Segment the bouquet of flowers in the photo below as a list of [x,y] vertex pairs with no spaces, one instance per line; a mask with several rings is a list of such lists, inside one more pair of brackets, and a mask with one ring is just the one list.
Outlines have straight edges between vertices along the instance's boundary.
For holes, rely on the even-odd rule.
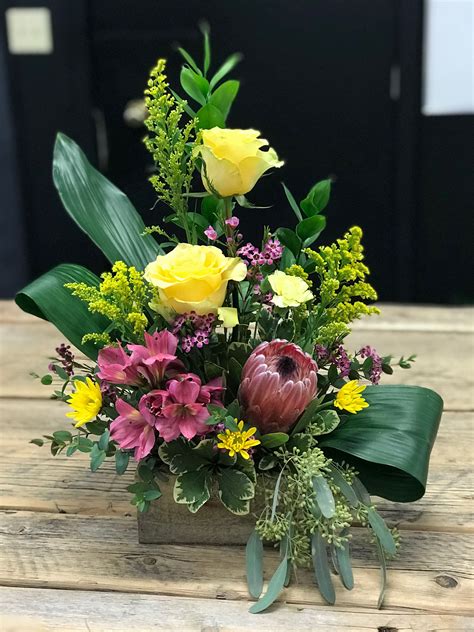
[[[211,78],[209,33],[204,28],[204,59],[202,69],[185,49],[180,81],[185,100],[168,85],[165,60],[160,59],[152,70],[145,93],[147,135],[144,141],[156,167],[151,179],[159,205],[168,209],[160,225],[146,226],[126,196],[92,167],[74,141],[59,133],[54,150],[53,179],[67,212],[111,262],[111,269],[98,276],[74,263],[60,265],[27,286],[15,298],[21,309],[53,323],[72,344],[59,346],[42,383],[57,385],[53,397],[68,405],[72,427],[32,441],[39,446],[49,442],[52,454],[88,452],[93,472],[108,458],[114,459],[117,473],[122,475],[133,461],[137,467],[136,481],[128,488],[138,512],[146,512],[151,503],[160,503],[162,480],[174,483],[174,502],[187,506],[191,515],[206,510],[206,501],[216,497],[237,520],[248,513],[255,518],[246,549],[248,584],[255,614],[267,608],[287,585],[295,567],[313,565],[319,591],[328,603],[336,601],[330,564],[348,590],[353,587],[350,552],[351,525],[365,526],[371,533],[382,567],[381,603],[384,591],[386,558],[397,554],[398,533],[387,526],[371,500],[370,493],[397,501],[414,501],[425,492],[429,457],[440,420],[443,402],[435,392],[417,386],[379,386],[382,375],[391,373],[394,364],[407,369],[414,358],[394,360],[368,345],[351,354],[343,345],[353,319],[379,312],[371,303],[378,297],[367,279],[361,228],[353,226],[331,246],[316,245],[324,228],[332,181],[319,180],[299,203],[284,184],[282,203],[290,205],[296,218],[294,227],[264,227],[261,243],[248,243],[239,228],[239,215],[253,205],[246,197],[263,175],[284,165],[257,130],[227,128],[226,121],[240,82],[226,78],[241,58],[232,54]],[[281,560],[263,595],[263,542],[279,547]]]

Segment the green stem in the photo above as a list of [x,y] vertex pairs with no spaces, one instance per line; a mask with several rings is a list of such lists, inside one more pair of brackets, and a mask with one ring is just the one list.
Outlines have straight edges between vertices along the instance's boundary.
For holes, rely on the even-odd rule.
[[[224,198],[224,228],[226,237],[232,237],[232,227],[225,223],[225,220],[232,218],[232,196]],[[228,243],[227,246],[229,255],[233,256],[235,254],[233,244]]]

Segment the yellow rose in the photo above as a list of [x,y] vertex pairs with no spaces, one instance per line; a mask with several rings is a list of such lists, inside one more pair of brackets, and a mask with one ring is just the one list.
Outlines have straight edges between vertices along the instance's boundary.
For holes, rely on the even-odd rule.
[[144,276],[147,281],[158,288],[159,298],[159,303],[152,306],[169,320],[172,316],[172,312],[182,313],[194,310],[198,314],[216,313],[225,300],[228,280],[241,281],[246,277],[247,267],[239,257],[233,258],[227,257],[215,246],[202,246],[180,243],[169,254],[159,256],[145,268]]
[[275,150],[270,147],[267,152],[260,149],[269,144],[265,139],[259,138],[261,132],[254,130],[226,129],[214,128],[202,131],[202,144],[198,149],[203,161],[202,177],[205,188],[211,193],[215,191],[222,197],[229,197],[233,195],[243,195],[250,191],[264,172],[273,167],[280,167],[285,163],[279,160]]
[[220,307],[218,310],[218,317],[221,322],[224,328],[233,328],[239,324],[238,313],[238,309],[231,307]]
[[309,290],[307,284],[302,278],[288,275],[281,271],[277,271],[268,277],[268,280],[274,293],[272,300],[273,304],[281,308],[292,307],[296,307],[312,299],[314,294]]

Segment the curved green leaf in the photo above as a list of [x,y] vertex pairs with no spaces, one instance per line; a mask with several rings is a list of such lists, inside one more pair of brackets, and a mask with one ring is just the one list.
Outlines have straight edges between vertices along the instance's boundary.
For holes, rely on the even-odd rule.
[[121,260],[141,270],[163,250],[151,235],[141,236],[146,226],[126,195],[122,192],[90,164],[82,151],[76,143],[64,134],[59,133],[56,139],[53,162],[53,180],[65,209],[78,226],[85,232],[111,262]]
[[230,55],[222,65],[217,71],[210,81],[210,88],[213,89],[215,85],[217,85],[226,74],[227,74],[242,60],[243,56],[241,53],[235,53]]
[[286,443],[289,439],[289,435],[285,433],[281,432],[275,432],[273,433],[269,433],[260,437],[260,440],[263,447],[267,449],[274,449]]
[[296,228],[296,232],[298,236],[303,242],[303,247],[308,247],[314,242],[324,229],[326,225],[326,218],[322,215],[316,215],[307,218],[299,222]]
[[383,548],[390,556],[394,556],[396,553],[396,544],[392,534],[382,517],[377,512],[373,507],[368,507],[368,520],[371,527]]
[[283,227],[277,229],[275,234],[282,244],[288,248],[296,257],[298,256],[302,246],[302,242],[293,230]]
[[335,513],[335,501],[330,487],[324,476],[320,475],[318,476],[314,476],[312,480],[314,491],[316,495],[316,501],[324,517],[329,519],[333,517]]
[[91,342],[82,345],[82,337],[87,333],[101,333],[108,327],[109,321],[100,315],[90,313],[85,303],[72,295],[71,291],[64,287],[64,283],[77,282],[83,282],[89,285],[98,286],[99,280],[97,276],[82,266],[71,264],[61,264],[32,282],[18,293],[15,298],[16,303],[22,310],[35,316],[51,322],[72,344],[90,358],[96,359],[98,351],[95,345]]
[[202,75],[195,72],[190,67],[183,66],[181,70],[180,77],[181,86],[186,93],[196,101],[202,105],[206,104],[206,99],[209,89],[209,84],[207,81]]
[[267,591],[259,601],[250,607],[249,612],[253,614],[260,613],[270,606],[278,597],[284,587],[287,573],[288,559],[286,554],[277,568],[268,585]]
[[432,390],[416,386],[394,385],[390,386],[370,386],[366,388],[363,395],[370,405],[355,415],[351,415],[331,433],[322,437],[318,445],[336,461],[344,460],[355,467],[359,473],[359,477],[370,493],[395,501],[407,502],[417,500],[424,495],[428,472],[429,458],[441,417],[443,403],[441,398]]
[[225,121],[226,120],[233,102],[238,94],[240,82],[236,80],[228,80],[218,87],[209,99],[209,103],[221,111]]
[[262,593],[263,587],[263,544],[261,539],[257,532],[253,530],[248,540],[246,547],[246,565],[248,590],[252,597],[258,599]]
[[198,129],[209,129],[214,127],[218,127],[225,128],[225,120],[221,110],[211,103],[207,103],[207,104],[200,108],[196,114],[198,121],[197,125]]
[[327,554],[326,543],[318,531],[312,535],[311,542],[311,550],[315,574],[319,589],[324,599],[330,604],[334,604],[336,599],[334,587],[332,581]]
[[342,473],[337,466],[331,464],[329,465],[330,471],[330,476],[335,484],[340,490],[347,500],[352,507],[357,507],[359,503],[359,500],[353,488],[347,481],[344,477]]
[[328,205],[331,189],[331,179],[326,179],[315,184],[311,189],[305,199],[301,201],[300,206],[308,217],[310,217],[322,211]]
[[347,540],[342,547],[338,547],[334,546],[338,569],[341,581],[344,587],[348,590],[352,590],[354,586],[353,572],[352,570],[350,552],[349,543]]

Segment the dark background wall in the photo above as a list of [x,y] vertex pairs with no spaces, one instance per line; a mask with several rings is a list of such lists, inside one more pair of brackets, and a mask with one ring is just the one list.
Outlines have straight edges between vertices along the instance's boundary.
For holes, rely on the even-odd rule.
[[[365,229],[368,262],[373,271],[373,281],[383,300],[438,302],[465,302],[473,298],[470,282],[470,244],[473,190],[470,157],[474,116],[424,117],[420,114],[422,27],[422,0],[257,0],[243,0],[239,3],[190,0],[73,0],[30,0],[29,6],[48,6],[52,11],[54,50],[50,55],[10,55],[3,36],[0,64],[0,106],[1,270],[10,269],[2,280],[1,296],[11,296],[23,283],[63,260],[80,262],[99,272],[107,264],[63,212],[51,181],[51,159],[55,133],[60,129],[75,139],[95,164],[132,199],[148,224],[157,223],[164,209],[150,210],[154,202],[153,190],[146,180],[151,163],[141,141],[144,129],[127,126],[123,116],[128,101],[141,97],[149,69],[160,55],[169,58],[169,77],[177,79],[181,58],[172,50],[177,41],[199,56],[202,37],[195,26],[202,17],[210,19],[215,63],[239,49],[246,57],[234,74],[243,83],[229,122],[230,126],[259,128],[286,161],[285,167],[272,177],[265,178],[249,196],[255,203],[274,204],[267,211],[240,211],[246,234],[251,239],[265,222],[275,227],[293,220],[278,183],[282,178],[299,198],[315,181],[330,175],[335,181],[324,240],[332,240],[356,222]],[[0,0],[1,9],[22,4],[16,0]]]

